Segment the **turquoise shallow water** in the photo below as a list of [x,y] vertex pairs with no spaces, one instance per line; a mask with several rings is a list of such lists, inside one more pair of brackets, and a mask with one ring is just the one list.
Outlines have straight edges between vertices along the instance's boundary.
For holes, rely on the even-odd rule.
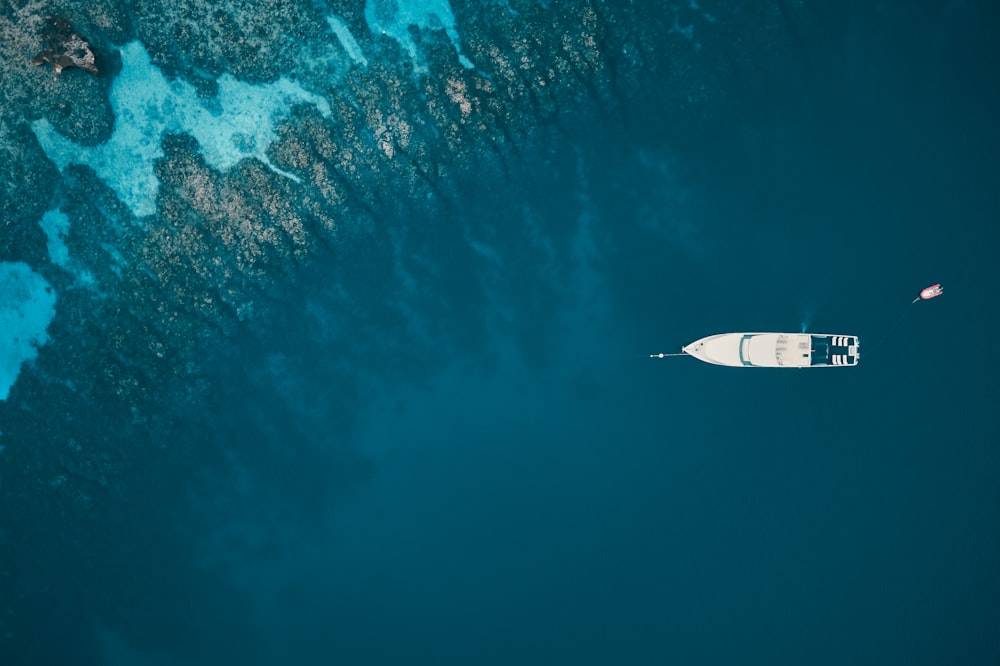
[[[7,496],[30,508],[2,525],[33,557],[4,549],[4,586],[36,585],[36,602],[9,603],[4,649],[26,664],[73,654],[76,663],[475,663],[996,663],[1000,609],[996,360],[978,342],[997,322],[989,303],[997,282],[997,91],[988,7],[931,3],[918,10],[889,4],[815,15],[794,44],[798,59],[742,80],[709,79],[726,93],[711,115],[692,121],[653,68],[596,112],[587,101],[550,116],[544,99],[496,134],[530,126],[501,164],[484,149],[481,178],[463,178],[445,164],[419,184],[391,170],[373,172],[378,194],[346,189],[360,214],[309,251],[246,273],[271,285],[254,307],[240,310],[192,346],[192,366],[175,375],[193,398],[130,411],[110,396],[73,441],[24,434],[25,414],[73,408],[32,402],[38,380],[65,384],[51,363],[27,367],[5,408],[0,459]],[[242,171],[207,148],[204,162],[236,182],[196,216],[183,209],[172,220],[209,220],[220,207],[281,208],[281,200],[243,196],[240,179],[313,201],[312,165],[262,147],[281,133],[259,124],[230,138],[222,121],[234,112],[194,86],[162,83],[144,125],[180,104],[187,109],[162,127],[209,144],[186,120],[214,118],[219,147],[272,163]],[[712,332],[801,329],[862,336],[861,366],[812,372],[718,369],[688,358],[648,359]],[[166,179],[164,165],[191,170],[189,181],[161,184],[169,194],[209,182],[181,139],[150,145],[137,138],[149,177]],[[434,2],[428,27],[445,31],[436,46],[425,35],[412,47],[453,60],[480,52],[463,40],[463,9]],[[649,13],[692,33],[691,51],[712,51],[730,13],[707,4],[694,18],[670,6]],[[170,204],[127,186],[142,178],[105,183],[121,202],[108,219],[140,218]],[[289,89],[276,113],[319,125],[326,116],[308,91],[314,80]],[[66,236],[67,276],[55,312],[91,286],[71,269],[83,243]],[[240,280],[178,256],[167,267],[217,280],[219,300]],[[102,147],[82,149],[114,172],[113,146],[131,147],[127,124]],[[366,125],[362,140],[386,154],[405,146]],[[458,61],[447,94],[461,118],[465,96]],[[944,297],[907,308],[921,288],[942,281]],[[82,176],[53,156],[65,182]],[[66,211],[82,210],[64,184]],[[170,232],[210,229],[193,221]],[[471,141],[461,131],[440,141]],[[152,360],[142,376],[160,377]]]

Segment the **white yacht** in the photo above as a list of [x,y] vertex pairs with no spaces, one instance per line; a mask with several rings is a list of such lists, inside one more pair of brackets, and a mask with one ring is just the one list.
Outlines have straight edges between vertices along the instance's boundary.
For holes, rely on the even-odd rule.
[[803,368],[849,366],[857,366],[860,357],[859,352],[860,343],[857,336],[803,333],[779,333],[756,332],[719,334],[702,338],[682,348],[683,353],[712,364],[737,367],[790,367]]

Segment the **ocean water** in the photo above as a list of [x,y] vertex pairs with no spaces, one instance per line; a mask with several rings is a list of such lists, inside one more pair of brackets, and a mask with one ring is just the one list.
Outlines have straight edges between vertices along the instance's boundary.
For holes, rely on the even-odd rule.
[[[31,7],[5,9],[0,134],[6,153],[0,239],[0,422],[0,664],[649,664],[997,664],[1000,652],[1000,431],[994,417],[1000,361],[991,353],[1000,215],[996,10],[987,2],[849,2],[827,9],[789,2],[486,2],[247,3],[232,9],[194,1],[68,5],[66,19],[93,45],[100,74],[25,64],[41,46],[45,16]],[[688,358],[649,359],[711,333],[770,330],[860,335],[860,366],[812,371],[723,369]],[[941,282],[944,296],[911,304],[922,287]]]

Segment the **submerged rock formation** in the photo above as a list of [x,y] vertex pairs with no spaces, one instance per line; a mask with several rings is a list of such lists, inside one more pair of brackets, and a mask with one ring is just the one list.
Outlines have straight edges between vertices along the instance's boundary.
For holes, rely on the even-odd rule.
[[31,64],[38,65],[45,63],[52,64],[56,72],[60,73],[65,69],[74,67],[82,69],[97,76],[98,72],[95,62],[95,56],[89,44],[85,38],[73,31],[71,24],[66,19],[59,17],[48,17],[42,35],[45,49],[31,60]]

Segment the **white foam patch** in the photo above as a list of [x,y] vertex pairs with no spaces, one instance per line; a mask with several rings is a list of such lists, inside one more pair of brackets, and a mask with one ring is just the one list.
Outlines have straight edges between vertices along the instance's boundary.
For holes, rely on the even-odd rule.
[[414,26],[421,30],[429,30],[444,29],[454,47],[460,63],[468,69],[474,68],[473,63],[462,53],[460,40],[455,25],[455,19],[448,0],[366,0],[365,9],[365,18],[370,30],[374,33],[387,35],[395,39],[409,55],[417,73],[427,73],[427,67],[409,31],[410,27]]
[[46,330],[55,315],[56,294],[49,284],[26,264],[19,262],[0,262],[0,400],[6,400],[23,364],[37,358],[37,348],[48,341]]
[[168,82],[159,69],[153,66],[143,44],[133,41],[121,48],[122,70],[112,85],[110,99],[115,115],[115,129],[109,141],[95,147],[80,146],[57,132],[45,118],[35,122],[31,126],[46,154],[61,170],[71,163],[88,164],[138,217],[154,213],[158,184],[152,162],[163,156],[161,140],[164,133],[188,133],[197,139],[207,162],[217,170],[226,170],[244,158],[257,158],[281,175],[297,180],[294,175],[277,169],[266,156],[266,151],[276,138],[274,125],[288,113],[293,105],[303,103],[315,105],[322,115],[330,118],[331,108],[325,98],[307,91],[298,84],[284,77],[270,84],[251,85],[224,73],[218,80],[218,96],[215,104],[208,105],[198,97],[193,86],[183,80]]
[[339,17],[335,15],[327,16],[328,24],[351,59],[364,67],[368,67],[368,62],[355,38],[344,21]]

